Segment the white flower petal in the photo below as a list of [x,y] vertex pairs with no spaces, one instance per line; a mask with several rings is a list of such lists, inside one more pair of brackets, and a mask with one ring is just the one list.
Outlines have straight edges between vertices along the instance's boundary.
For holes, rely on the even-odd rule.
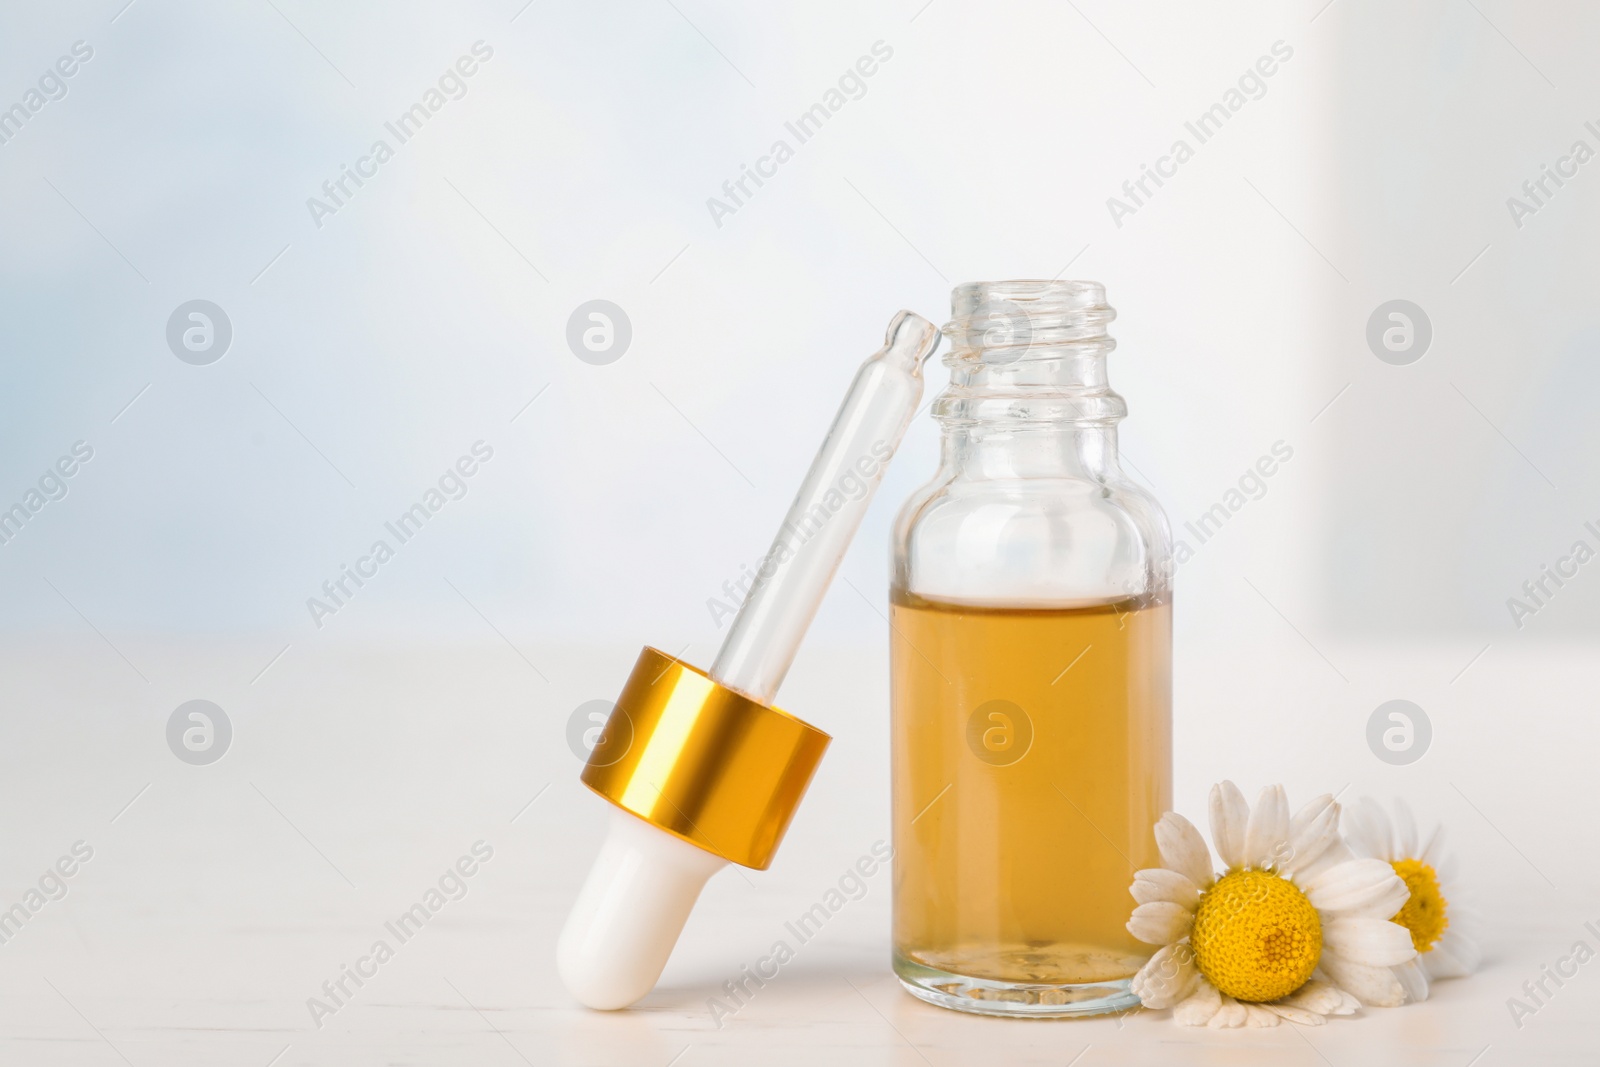
[[1324,922],[1322,926],[1324,950],[1333,953],[1348,961],[1379,967],[1393,967],[1414,959],[1417,954],[1407,928],[1393,922],[1382,919],[1344,916]]
[[1357,858],[1342,838],[1336,837],[1313,861],[1296,865],[1292,876],[1297,885],[1303,888],[1333,868]]
[[1320,959],[1319,966],[1331,981],[1362,1004],[1387,1007],[1397,1006],[1404,1001],[1404,990],[1391,968],[1371,966],[1351,962],[1325,951]]
[[1183,875],[1202,889],[1211,885],[1215,879],[1211,856],[1198,830],[1184,816],[1169,811],[1155,824],[1154,835],[1165,867]]
[[1295,1006],[1284,1001],[1264,1003],[1263,1007],[1292,1022],[1303,1025],[1323,1025],[1327,1021],[1323,1015],[1307,1009]]
[[1299,990],[1276,1003],[1303,1009],[1321,1015],[1352,1014],[1359,1005],[1353,998],[1327,981],[1313,979],[1302,986]]
[[1247,1013],[1247,1020],[1246,1025],[1253,1028],[1264,1028],[1277,1026],[1280,1022],[1280,1016],[1265,1004],[1247,1003],[1240,1003]]
[[1392,828],[1387,814],[1379,803],[1369,797],[1361,797],[1344,810],[1343,827],[1345,839],[1357,855],[1389,861],[1398,858],[1393,851]]
[[1243,857],[1246,865],[1258,869],[1275,869],[1288,858],[1288,842],[1290,822],[1286,795],[1282,785],[1273,785],[1263,789],[1255,807],[1249,815],[1244,838]]
[[1409,805],[1401,798],[1396,798],[1394,805],[1394,858],[1417,858],[1420,852],[1416,822]]
[[1289,855],[1279,868],[1285,875],[1293,877],[1296,872],[1307,867],[1321,856],[1339,837],[1340,808],[1331,794],[1324,794],[1307,803],[1291,820],[1289,835]]
[[1130,892],[1138,904],[1160,901],[1168,901],[1179,904],[1192,911],[1198,906],[1200,889],[1190,878],[1178,872],[1162,868],[1137,871]]
[[1209,1021],[1207,1025],[1211,1028],[1236,1028],[1245,1025],[1248,1018],[1248,1013],[1244,1006],[1229,995],[1221,995],[1219,1010]]
[[1399,912],[1410,896],[1404,882],[1386,861],[1367,858],[1350,860],[1332,867],[1306,883],[1303,888],[1314,907],[1327,918],[1344,916],[1389,919]]
[[1431,949],[1419,958],[1419,962],[1427,976],[1433,980],[1466,976],[1474,972],[1481,961],[1481,950],[1472,938],[1453,928],[1447,930]]
[[1147,1008],[1160,1009],[1172,1007],[1190,996],[1201,977],[1193,962],[1192,950],[1185,944],[1164,946],[1144,965],[1131,981],[1131,989]]
[[1204,1026],[1217,1014],[1221,1005],[1221,995],[1208,981],[1201,977],[1191,995],[1176,1005],[1173,1011],[1173,1019],[1177,1024],[1189,1026]]
[[1213,843],[1226,871],[1244,866],[1244,839],[1248,824],[1249,808],[1242,794],[1234,783],[1226,780],[1213,786],[1209,798],[1209,811]]
[[1180,940],[1188,935],[1193,924],[1194,912],[1183,906],[1167,900],[1137,905],[1126,925],[1129,932],[1139,940],[1149,944],[1168,945]]
[[1415,858],[1435,867],[1437,874],[1439,863],[1439,858],[1444,848],[1445,834],[1443,824],[1436,824],[1426,840],[1421,845]]
[[1407,1003],[1417,1003],[1428,999],[1430,988],[1430,981],[1419,959],[1407,961],[1391,968],[1404,989]]

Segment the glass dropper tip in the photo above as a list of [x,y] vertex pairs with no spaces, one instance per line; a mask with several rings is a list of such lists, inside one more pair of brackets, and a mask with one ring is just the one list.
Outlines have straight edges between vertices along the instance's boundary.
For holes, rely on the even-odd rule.
[[939,328],[923,317],[909,310],[902,310],[893,317],[886,331],[884,357],[886,362],[909,370],[922,363],[934,353],[940,343],[941,335]]

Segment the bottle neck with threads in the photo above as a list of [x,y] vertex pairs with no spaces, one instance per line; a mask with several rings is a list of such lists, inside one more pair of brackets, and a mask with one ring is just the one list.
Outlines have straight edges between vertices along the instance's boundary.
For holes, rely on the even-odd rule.
[[1127,413],[1125,401],[1109,387],[1105,362],[1117,343],[1106,331],[1116,314],[1099,283],[1080,281],[969,282],[952,291],[952,321],[943,329],[951,344],[944,361],[951,371],[949,388],[934,402],[933,413],[944,428],[944,463],[975,477],[1077,477],[1098,481],[1119,478],[1116,425]]
[[1107,358],[1117,344],[1106,331],[1115,316],[1099,283],[1082,281],[1011,281],[968,283],[952,291],[952,320],[945,328],[950,383],[931,408],[942,429],[941,470],[903,509],[897,532],[896,586],[923,596],[970,603],[1081,604],[1163,593],[1170,585],[1170,534],[1158,504],[1120,470],[1116,426],[1127,413],[1125,401],[1108,385]]

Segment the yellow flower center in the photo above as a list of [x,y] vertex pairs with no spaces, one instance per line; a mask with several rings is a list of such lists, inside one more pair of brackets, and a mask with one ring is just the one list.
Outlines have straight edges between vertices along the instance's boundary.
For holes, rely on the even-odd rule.
[[1301,987],[1310,977],[1320,958],[1322,937],[1319,915],[1304,894],[1291,882],[1274,873],[1258,870],[1233,870],[1201,895],[1191,937],[1197,968],[1221,992],[1242,1001],[1263,1002],[1286,996]]
[[1448,926],[1447,903],[1441,892],[1436,872],[1431,865],[1415,859],[1403,859],[1392,862],[1392,867],[1405,883],[1409,893],[1409,899],[1391,921],[1403,926],[1410,932],[1413,945],[1419,954],[1429,952],[1442,936]]

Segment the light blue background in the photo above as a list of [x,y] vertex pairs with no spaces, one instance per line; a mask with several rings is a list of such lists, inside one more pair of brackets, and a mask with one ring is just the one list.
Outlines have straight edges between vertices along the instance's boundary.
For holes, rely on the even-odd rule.
[[[1584,34],[1597,16],[1569,4],[1570,33],[1504,5],[1426,4],[1403,16],[1353,4],[1337,18],[1244,3],[1221,11],[821,4],[754,15],[734,5],[604,4],[192,3],[6,5],[0,37],[0,105],[9,104],[78,39],[95,55],[0,153],[0,503],[11,504],[78,439],[96,456],[0,555],[0,626],[14,633],[260,634],[269,646],[296,639],[483,638],[486,620],[516,640],[600,638],[713,647],[719,636],[704,602],[763,551],[853,369],[901,305],[942,320],[950,285],[975,278],[1068,274],[1102,280],[1121,313],[1112,382],[1130,399],[1125,454],[1180,525],[1207,510],[1279,439],[1296,457],[1182,572],[1180,628],[1213,635],[1273,605],[1313,637],[1531,642],[1592,631],[1600,581],[1586,571],[1518,633],[1503,603],[1596,520],[1594,242],[1600,164],[1591,164],[1519,231],[1503,203],[1600,115]],[[320,632],[304,604],[480,438],[496,450],[464,500],[452,503]],[[305,203],[481,39],[494,57],[344,208],[317,228]],[[1281,38],[1295,56],[1137,213],[1114,226],[1105,203]],[[716,225],[704,204],[881,39],[894,56],[737,214]],[[934,467],[936,429],[925,415],[911,432],[844,571],[861,589],[883,590],[892,510]],[[1368,312],[1399,295],[1431,312],[1434,349],[1410,368],[1379,364],[1362,341]],[[162,339],[171,309],[194,297],[220,303],[235,328],[231,351],[211,367],[180,363]],[[635,339],[617,364],[590,367],[565,349],[567,314],[594,297],[626,308]],[[817,622],[819,640],[882,640],[882,619],[837,589]]]

